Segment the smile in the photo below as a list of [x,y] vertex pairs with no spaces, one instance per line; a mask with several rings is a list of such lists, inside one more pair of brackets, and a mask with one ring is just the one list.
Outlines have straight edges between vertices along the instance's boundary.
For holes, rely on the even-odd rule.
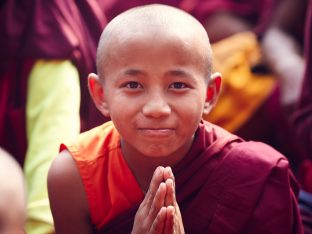
[[139,130],[144,136],[153,137],[167,137],[173,133],[174,129],[168,128],[156,128],[158,129],[152,128],[139,128]]

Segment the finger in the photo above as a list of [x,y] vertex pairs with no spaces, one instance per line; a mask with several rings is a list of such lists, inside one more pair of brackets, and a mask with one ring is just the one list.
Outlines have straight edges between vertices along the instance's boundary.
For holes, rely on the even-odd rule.
[[150,232],[152,234],[154,234],[163,233],[164,225],[165,227],[166,213],[166,208],[164,207],[162,207],[159,211],[151,227]]
[[164,167],[162,167],[160,166],[155,169],[153,176],[151,180],[149,188],[145,196],[145,198],[144,200],[150,204],[148,205],[151,205],[154,199],[154,197],[158,189],[160,184],[163,180],[163,177]]
[[174,233],[174,224],[175,216],[174,218],[175,214],[174,207],[172,206],[168,206],[166,209],[166,216],[164,228],[164,232],[162,233],[166,234],[170,234]]
[[[166,167],[164,170],[164,179],[166,182],[169,178],[170,179],[172,180],[172,184],[173,186],[169,188],[171,192],[172,188],[173,189],[174,193],[174,198],[175,196],[175,180],[174,175],[172,171],[171,167]],[[171,181],[170,184],[171,186]]]
[[174,181],[174,175],[172,171],[171,167],[168,167],[164,168],[164,181],[165,181],[170,178],[171,179]]
[[174,218],[173,223],[174,221],[173,226],[176,234],[177,233],[185,233],[184,228],[182,217],[179,207],[178,203],[176,201],[174,208]]
[[164,206],[165,199],[166,193],[166,185],[163,181],[159,186],[157,191],[155,195],[149,211],[148,217],[150,220],[154,220],[157,215],[162,207]]
[[174,188],[173,181],[172,179],[168,179],[165,181],[166,187],[166,191],[165,202],[165,206],[169,206],[169,205],[173,206],[175,202],[175,193]]

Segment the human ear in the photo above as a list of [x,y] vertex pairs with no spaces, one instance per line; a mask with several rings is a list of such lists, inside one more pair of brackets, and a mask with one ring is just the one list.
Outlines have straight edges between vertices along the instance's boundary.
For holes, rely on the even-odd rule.
[[221,86],[221,82],[222,78],[221,79],[221,74],[217,72],[212,75],[209,81],[209,83],[207,87],[207,91],[203,114],[208,115],[209,113],[216,103],[219,95],[220,93]]
[[95,73],[90,73],[88,76],[88,84],[89,92],[97,108],[104,116],[109,117],[110,117],[108,103],[107,105],[106,99],[104,93],[104,89],[102,84],[98,76],[99,75],[93,74]]

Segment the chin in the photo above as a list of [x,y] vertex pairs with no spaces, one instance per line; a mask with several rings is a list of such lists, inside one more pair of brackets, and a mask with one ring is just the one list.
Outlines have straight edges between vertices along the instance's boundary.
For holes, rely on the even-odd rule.
[[169,157],[174,155],[175,151],[172,147],[168,146],[167,146],[153,145],[155,146],[150,146],[147,148],[143,148],[145,149],[140,150],[141,154],[147,157],[156,158],[162,158]]
[[163,157],[167,155],[168,154],[168,150],[166,149],[164,149],[158,145],[151,145],[153,146],[148,146],[137,148],[137,151],[141,154],[147,157]]
[[156,151],[152,150],[150,150],[148,151],[142,152],[143,155],[147,157],[156,158],[161,158],[168,157],[172,154],[166,151],[154,150]]

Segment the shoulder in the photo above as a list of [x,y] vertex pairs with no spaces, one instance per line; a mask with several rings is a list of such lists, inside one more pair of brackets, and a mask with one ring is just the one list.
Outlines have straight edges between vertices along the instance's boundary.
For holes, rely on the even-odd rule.
[[[60,197],[64,196],[68,197],[68,194],[74,194],[77,199],[82,199],[79,201],[83,201],[84,196],[76,196],[76,195],[80,194],[84,194],[83,186],[79,172],[75,162],[71,155],[68,151],[64,150],[54,159],[48,173],[48,184],[49,196],[51,195],[52,201],[54,197]],[[78,202],[81,204],[85,204],[87,203],[82,203]],[[59,201],[61,200],[56,200]]]
[[243,141],[233,145],[233,146],[229,152],[229,155],[240,161],[245,161],[249,163],[249,164],[262,166],[273,167],[278,166],[287,167],[288,169],[288,161],[284,155],[283,155],[272,147],[265,143],[253,141]]
[[224,160],[224,167],[231,178],[231,184],[235,185],[248,183],[252,187],[263,188],[272,184],[277,183],[289,189],[292,187],[297,193],[297,183],[292,174],[288,161],[285,156],[284,156],[270,146],[264,143],[251,141],[249,142],[240,142],[234,145],[229,151]]
[[71,155],[67,150],[63,150],[63,151],[59,153],[59,154],[53,161],[51,166],[49,170],[49,175],[48,179],[55,179],[57,180],[62,178],[62,180],[64,176],[66,176],[65,180],[62,181],[66,182],[66,178],[70,178],[74,176],[78,171],[76,169],[76,165],[74,160]]
[[220,154],[223,162],[221,163],[223,164],[222,168],[226,168],[236,174],[244,176],[244,174],[247,176],[255,177],[260,174],[270,176],[272,171],[276,169],[284,170],[286,173],[289,169],[289,165],[286,157],[269,145],[261,142],[251,141],[246,141],[239,137],[235,135],[230,133],[224,129],[220,127],[210,123],[204,121],[202,126],[203,126],[205,130],[206,140],[206,144],[216,147],[221,147]]
[[[58,157],[55,158],[48,173],[48,192],[51,210],[53,215],[54,223],[57,232],[65,233],[71,229],[70,233],[77,233],[77,230],[91,230],[91,224],[89,223],[90,217],[88,204],[83,184],[74,160],[68,151],[65,150],[60,153]],[[90,233],[86,231],[85,233]]]
[[269,145],[265,143],[254,141],[246,141],[238,136],[233,134],[218,126],[205,121],[201,124],[205,131],[207,144],[215,144],[217,145],[220,141],[225,143],[222,151],[226,156],[227,160],[245,162],[249,164],[272,166],[283,165],[285,161],[287,165],[287,161],[286,157]]
[[279,190],[280,192],[294,190],[295,194],[298,192],[298,185],[296,180],[294,177],[289,165],[287,158],[270,146],[264,143],[251,141],[244,141],[240,142],[235,142],[230,145],[228,150],[220,157],[221,164],[216,170],[217,180],[223,184],[227,189],[229,191],[239,191],[246,194],[252,193],[254,194],[261,194],[265,189],[270,188],[272,191]]

